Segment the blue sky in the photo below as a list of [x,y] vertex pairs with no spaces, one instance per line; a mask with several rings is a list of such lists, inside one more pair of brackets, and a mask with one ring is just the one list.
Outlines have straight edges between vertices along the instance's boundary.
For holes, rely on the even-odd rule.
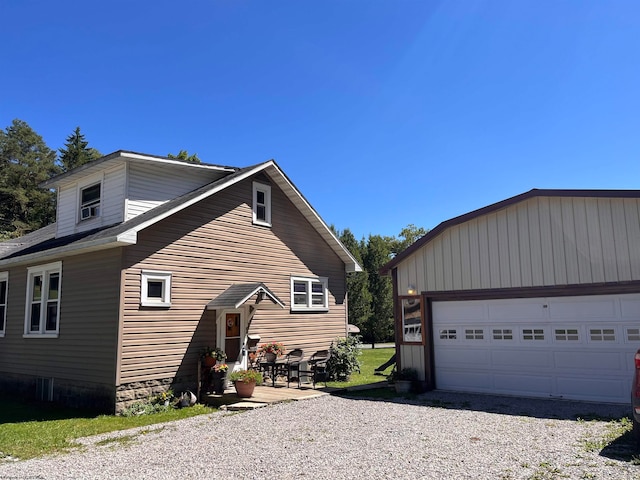
[[25,121],[54,149],[62,147],[67,136],[79,125],[91,145],[105,154],[120,149],[160,155],[185,149],[209,163],[244,167],[274,158],[329,225],[351,229],[358,239],[371,234],[396,235],[409,223],[430,229],[445,220],[535,188],[640,189],[640,1],[507,0],[421,1],[398,0],[246,1],[238,0],[174,1],[154,0],[66,1],[0,0],[2,63],[0,78],[0,128],[6,128],[15,117]]

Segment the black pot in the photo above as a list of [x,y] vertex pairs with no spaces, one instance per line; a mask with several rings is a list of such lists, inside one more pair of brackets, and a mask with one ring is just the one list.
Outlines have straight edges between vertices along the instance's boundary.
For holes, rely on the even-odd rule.
[[211,385],[213,390],[215,394],[223,394],[225,389],[226,377],[226,373],[218,372],[211,372]]

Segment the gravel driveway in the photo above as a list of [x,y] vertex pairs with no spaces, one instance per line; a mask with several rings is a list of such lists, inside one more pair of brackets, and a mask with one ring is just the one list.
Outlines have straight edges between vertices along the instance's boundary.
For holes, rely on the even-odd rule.
[[[0,478],[32,479],[232,479],[345,479],[349,478],[430,479],[640,479],[640,466],[634,464],[628,436],[603,450],[599,447],[592,449],[615,425],[604,418],[619,418],[629,414],[625,406],[430,392],[414,400],[380,401],[331,396],[275,405],[244,413],[219,412],[160,425],[81,439],[83,446],[73,453],[29,461],[0,464]],[[599,419],[583,421],[575,417]]]

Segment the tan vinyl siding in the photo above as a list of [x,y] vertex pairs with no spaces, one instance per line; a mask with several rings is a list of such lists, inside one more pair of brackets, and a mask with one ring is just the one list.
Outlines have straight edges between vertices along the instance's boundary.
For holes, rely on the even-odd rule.
[[59,378],[102,384],[113,385],[115,374],[115,360],[119,295],[119,282],[120,248],[62,259],[62,272],[60,306],[60,330],[58,338],[23,337],[24,330],[27,266],[9,269],[9,291],[6,336],[0,339],[0,364],[6,373]]
[[[120,379],[121,383],[185,374],[195,374],[198,353],[202,347],[215,344],[215,315],[203,320],[204,306],[234,283],[263,282],[287,305],[286,309],[270,311],[258,309],[251,324],[251,333],[258,333],[261,337],[283,341],[290,348],[297,346],[310,350],[327,347],[335,336],[345,334],[345,265],[278,188],[272,182],[272,228],[257,226],[251,223],[252,180],[248,179],[176,214],[141,232],[138,237],[138,244],[125,249],[125,288]],[[329,312],[317,313],[290,313],[290,275],[327,277],[330,291]],[[140,272],[143,268],[172,272],[171,308],[140,308]]]
[[409,284],[415,284],[421,291],[436,291],[564,285],[640,280],[640,200],[632,198],[544,197],[534,197],[450,227],[398,264],[399,292],[405,292]]

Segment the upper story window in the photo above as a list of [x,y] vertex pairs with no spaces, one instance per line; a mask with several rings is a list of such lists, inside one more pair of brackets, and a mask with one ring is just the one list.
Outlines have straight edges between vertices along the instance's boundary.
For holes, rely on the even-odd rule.
[[167,307],[171,306],[171,272],[148,271],[144,270],[141,273],[141,305],[149,307]]
[[59,332],[59,320],[62,267],[62,261],[28,268],[25,320],[25,336],[35,335],[56,337]]
[[323,277],[317,278],[295,277],[291,277],[291,310],[298,311],[302,310],[311,311],[324,311],[328,310],[328,279]]
[[6,321],[7,300],[8,292],[8,272],[0,272],[0,336],[4,336]]
[[99,182],[80,189],[80,221],[96,217],[100,215],[101,191],[101,183]]
[[271,226],[271,186],[257,182],[253,182],[253,223],[267,226]]

